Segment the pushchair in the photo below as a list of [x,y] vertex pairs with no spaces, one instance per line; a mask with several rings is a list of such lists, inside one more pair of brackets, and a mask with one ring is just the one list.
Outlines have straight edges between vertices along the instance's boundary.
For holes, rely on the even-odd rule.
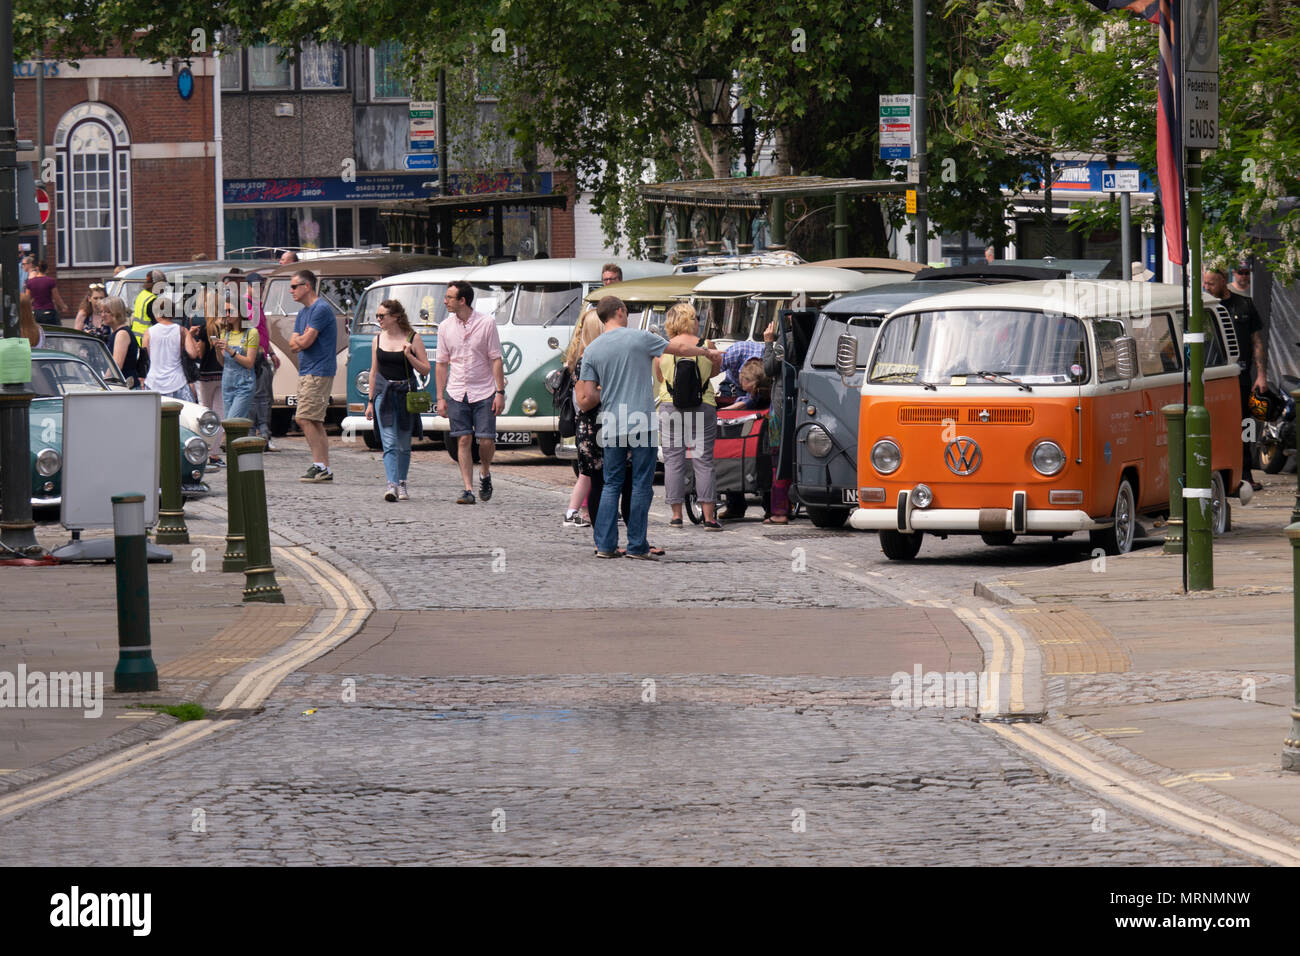
[[[743,493],[747,499],[761,500],[763,494],[771,490],[772,458],[768,439],[768,409],[718,410],[717,417],[717,437],[714,449],[715,476],[719,501],[728,493]],[[704,517],[695,493],[693,468],[687,467],[684,511],[694,525],[701,523]],[[689,447],[686,458],[691,459]]]

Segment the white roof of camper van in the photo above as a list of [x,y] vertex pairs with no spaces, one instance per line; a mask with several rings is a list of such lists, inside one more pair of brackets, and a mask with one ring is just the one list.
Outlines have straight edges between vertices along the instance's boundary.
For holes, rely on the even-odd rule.
[[428,285],[445,284],[452,281],[465,280],[480,267],[465,265],[466,266],[450,267],[402,273],[376,280],[369,288],[379,288],[406,285]]
[[476,284],[509,283],[571,283],[600,281],[603,265],[612,262],[622,268],[624,280],[670,274],[673,267],[662,263],[633,260],[614,260],[595,258],[571,258],[567,259],[539,259],[504,262],[479,268],[465,278]]
[[868,275],[844,269],[803,265],[797,266],[760,268],[723,273],[708,277],[695,287],[693,296],[704,298],[716,298],[743,295],[767,296],[776,293],[789,294],[799,290],[813,295],[844,293],[861,290],[875,285],[900,281],[904,278],[898,274],[884,274]]
[[[898,309],[895,314],[954,310],[995,309],[1048,312],[1082,317],[1133,314],[1152,309],[1180,309],[1184,300],[1181,286],[1162,283],[1131,282],[1118,280],[1080,280],[1067,278],[1056,280],[1005,283],[940,294],[916,300]],[[1203,300],[1207,307],[1218,304],[1219,300],[1205,293]]]

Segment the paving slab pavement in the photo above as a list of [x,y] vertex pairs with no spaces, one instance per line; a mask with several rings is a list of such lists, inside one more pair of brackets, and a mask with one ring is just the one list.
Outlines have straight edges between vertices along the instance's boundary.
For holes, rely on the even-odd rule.
[[1295,840],[1300,839],[1300,775],[1281,770],[1281,746],[1290,729],[1290,708],[1294,698],[1292,549],[1283,531],[1295,502],[1296,475],[1261,476],[1266,487],[1246,507],[1231,498],[1233,529],[1214,542],[1214,591],[1182,593],[1180,557],[1164,555],[1160,546],[1147,546],[1131,554],[991,578],[976,584],[976,594],[1002,603],[1043,652],[1049,725],[1114,763],[1151,778],[1184,797]]
[[[221,572],[226,513],[210,504],[192,503],[185,509],[191,544],[171,546],[174,562],[149,564],[150,636],[161,689],[152,693],[117,694],[112,689],[118,642],[115,566],[109,563],[19,567],[0,566],[3,622],[0,626],[0,673],[16,677],[21,666],[29,676],[74,671],[92,675],[87,685],[102,686],[101,706],[0,707],[0,794],[162,734],[178,720],[138,705],[198,702],[212,709],[212,694],[225,676],[237,673],[289,642],[312,621],[322,603],[316,589],[288,562],[280,562],[276,575],[285,597],[285,605],[242,603],[243,574]],[[37,538],[48,549],[66,544],[69,534],[58,525],[38,525]],[[108,532],[86,532],[83,539],[112,535]]]

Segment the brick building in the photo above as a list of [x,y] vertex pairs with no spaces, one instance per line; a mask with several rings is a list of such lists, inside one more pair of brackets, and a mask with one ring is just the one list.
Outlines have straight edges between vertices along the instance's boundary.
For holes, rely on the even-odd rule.
[[[63,61],[44,61],[44,137],[38,130],[37,72],[43,66],[38,60],[14,64],[18,138],[45,144],[45,169],[41,169],[38,149],[20,151],[19,162],[29,162],[50,199],[50,216],[44,228],[44,257],[61,280],[63,298],[74,309],[88,280],[111,276],[116,266],[213,256],[216,243],[216,146],[214,134],[213,60],[195,59],[183,78],[181,64],[152,64],[131,57],[88,57],[76,65]],[[21,237],[22,244],[36,252],[36,233]]]

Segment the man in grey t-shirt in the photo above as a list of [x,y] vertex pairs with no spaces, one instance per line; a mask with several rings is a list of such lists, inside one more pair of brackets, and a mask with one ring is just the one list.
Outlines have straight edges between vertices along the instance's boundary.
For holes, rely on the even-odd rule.
[[627,328],[628,312],[622,300],[610,295],[597,302],[597,312],[606,330],[583,351],[581,379],[575,390],[577,405],[584,412],[600,406],[600,442],[604,450],[604,485],[593,531],[597,557],[610,558],[618,556],[618,501],[625,471],[630,466],[632,475],[631,509],[627,519],[628,557],[653,560],[647,539],[648,513],[652,498],[657,439],[651,363],[655,357],[665,353],[689,357],[702,355],[719,364],[721,352],[692,345],[671,344],[652,332]]

